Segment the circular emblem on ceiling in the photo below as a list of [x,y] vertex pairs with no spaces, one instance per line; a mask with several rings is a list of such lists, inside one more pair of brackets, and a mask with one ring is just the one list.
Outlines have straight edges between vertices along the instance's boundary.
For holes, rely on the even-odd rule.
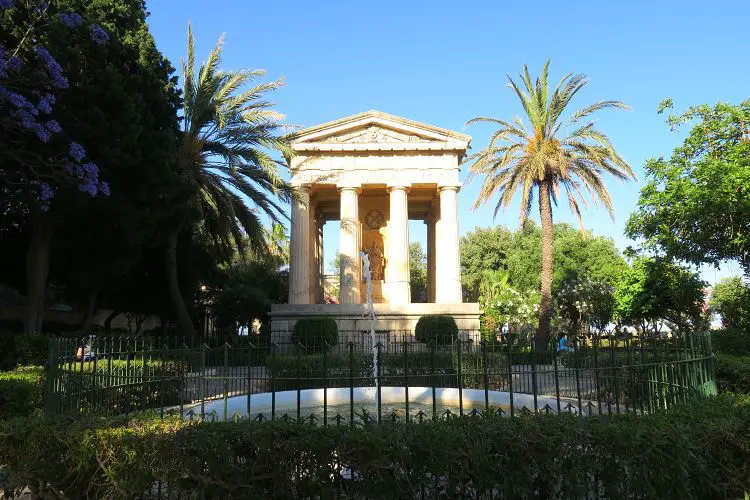
[[379,210],[371,210],[365,217],[365,222],[368,228],[373,229],[378,229],[384,226],[385,220],[384,214]]

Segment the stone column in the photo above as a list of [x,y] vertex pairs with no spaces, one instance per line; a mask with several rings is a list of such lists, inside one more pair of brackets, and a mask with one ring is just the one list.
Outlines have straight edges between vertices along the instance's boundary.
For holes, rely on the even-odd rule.
[[289,304],[308,304],[310,299],[309,288],[309,282],[310,272],[309,268],[310,234],[310,217],[308,212],[309,202],[309,187],[303,186],[299,188],[299,199],[292,202],[291,215],[290,258],[290,275]]
[[434,214],[430,214],[425,220],[427,228],[427,303],[435,303],[436,268],[436,257],[435,253],[436,233],[436,218]]
[[460,265],[458,227],[457,200],[458,186],[440,186],[439,190],[440,202],[440,219],[437,226],[436,265],[437,280],[436,285],[436,303],[462,303],[462,293],[460,279]]
[[340,188],[340,215],[341,219],[340,240],[341,267],[340,274],[340,303],[345,304],[356,304],[360,303],[360,233],[358,198],[359,188],[351,187]]
[[392,304],[405,304],[410,303],[409,252],[408,217],[408,206],[407,187],[401,186],[388,187],[390,195],[390,219],[388,225],[388,257],[386,263],[386,275],[387,301]]
[[309,220],[309,278],[308,282],[309,294],[309,303],[313,304],[317,303],[317,285],[319,278],[318,273],[319,265],[318,267],[317,231],[316,204],[311,200],[308,208]]
[[325,279],[324,258],[323,231],[323,228],[325,221],[320,218],[317,223],[317,239],[318,271],[317,294],[317,298],[316,302],[321,304],[325,303],[324,296],[324,285]]

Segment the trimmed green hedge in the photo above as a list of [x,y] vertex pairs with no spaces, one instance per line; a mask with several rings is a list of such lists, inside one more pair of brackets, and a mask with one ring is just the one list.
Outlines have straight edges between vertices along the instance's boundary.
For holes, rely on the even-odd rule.
[[327,316],[318,316],[320,317],[301,318],[295,323],[292,334],[292,341],[301,345],[309,349],[323,349],[326,345],[330,346],[338,343],[338,327],[334,318]]
[[[174,420],[139,420],[123,425],[119,421],[95,420],[63,422],[28,419],[0,422],[0,464],[5,465],[7,493],[17,492],[27,484],[35,494],[54,492],[70,497],[127,498],[148,496],[206,498],[549,498],[679,498],[688,499],[741,498],[750,488],[750,399],[718,397],[654,415],[617,415],[580,419],[574,416],[467,417],[419,424],[389,424],[360,428],[336,427],[320,428],[298,423],[203,423]],[[358,480],[342,480],[343,468],[353,469]]]
[[30,366],[19,368],[9,372],[0,372],[0,419],[41,414],[43,399],[45,374],[43,368]]
[[453,317],[445,315],[428,315],[420,317],[415,327],[415,337],[419,342],[428,343],[435,343],[438,345],[450,345],[455,341],[458,336],[458,328]]

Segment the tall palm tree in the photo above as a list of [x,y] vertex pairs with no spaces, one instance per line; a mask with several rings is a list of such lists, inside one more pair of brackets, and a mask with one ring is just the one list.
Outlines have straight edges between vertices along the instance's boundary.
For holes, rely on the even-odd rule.
[[550,96],[548,88],[548,74],[549,60],[534,83],[526,65],[521,78],[523,89],[510,76],[508,85],[520,100],[530,126],[518,117],[511,121],[485,117],[475,118],[466,123],[488,122],[498,126],[487,148],[467,158],[472,176],[485,175],[474,209],[498,195],[494,214],[508,207],[517,191],[521,192],[520,215],[522,224],[528,217],[536,193],[542,227],[542,257],[540,313],[536,339],[537,343],[546,343],[550,335],[552,311],[553,239],[553,224],[552,203],[556,206],[562,185],[571,209],[582,225],[580,203],[587,207],[586,191],[596,206],[600,200],[614,220],[614,211],[611,198],[604,184],[603,174],[608,173],[621,180],[636,179],[631,168],[614,148],[607,136],[595,128],[594,123],[587,118],[597,111],[608,108],[630,109],[627,105],[618,101],[601,101],[581,108],[563,122],[562,115],[571,100],[588,81],[585,75],[566,74],[558,83]]
[[[283,116],[272,110],[273,103],[264,100],[265,94],[283,85],[283,80],[256,82],[266,73],[261,70],[220,71],[223,35],[196,74],[192,28],[189,24],[187,57],[182,63],[184,98],[184,115],[178,159],[178,169],[193,187],[190,205],[198,215],[197,226],[228,261],[236,248],[242,256],[245,244],[250,244],[260,251],[265,247],[264,231],[259,216],[264,213],[275,223],[281,223],[282,202],[288,202],[294,195],[291,186],[280,178],[279,171],[282,163],[272,158],[268,151],[275,150],[287,156],[294,155],[284,135],[279,134]],[[179,286],[177,266],[177,244],[179,232],[177,228],[170,232],[167,253],[168,285],[180,330],[186,334],[194,333],[194,328]]]

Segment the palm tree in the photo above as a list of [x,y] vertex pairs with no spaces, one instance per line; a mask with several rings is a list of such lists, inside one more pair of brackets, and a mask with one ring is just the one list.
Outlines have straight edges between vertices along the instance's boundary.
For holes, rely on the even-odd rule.
[[517,191],[521,192],[520,215],[522,223],[528,218],[536,192],[542,227],[542,259],[540,312],[536,340],[543,345],[549,340],[552,314],[553,238],[553,223],[552,204],[557,204],[561,186],[565,188],[568,204],[582,226],[580,203],[589,207],[584,192],[588,193],[596,206],[600,200],[614,220],[614,211],[611,198],[604,185],[603,174],[608,173],[621,180],[635,179],[635,173],[614,148],[607,136],[595,128],[594,123],[585,118],[597,111],[608,108],[630,109],[625,103],[610,100],[597,102],[576,111],[564,122],[561,116],[573,97],[588,81],[585,75],[566,74],[558,83],[550,96],[547,83],[549,60],[534,83],[526,65],[521,78],[523,90],[510,76],[508,85],[519,98],[529,123],[529,129],[519,116],[511,122],[494,118],[480,117],[470,120],[467,125],[479,122],[488,122],[498,126],[486,148],[467,158],[472,176],[485,175],[474,209],[498,195],[494,216],[502,208],[508,207]]
[[[282,116],[271,109],[274,104],[264,100],[264,94],[283,86],[283,81],[255,82],[266,73],[261,70],[220,71],[223,35],[196,74],[192,28],[189,24],[187,57],[182,63],[184,98],[184,114],[181,139],[178,155],[178,170],[193,188],[190,205],[198,215],[196,225],[228,261],[236,248],[241,256],[247,243],[259,251],[266,248],[263,227],[259,215],[264,212],[274,223],[281,223],[282,202],[288,202],[294,195],[292,187],[279,176],[280,162],[271,157],[268,150],[276,150],[287,156],[294,155],[285,136],[279,134]],[[179,286],[177,266],[177,243],[180,229],[176,228],[169,235],[167,254],[168,284],[179,328],[185,334],[193,334],[194,328]]]

